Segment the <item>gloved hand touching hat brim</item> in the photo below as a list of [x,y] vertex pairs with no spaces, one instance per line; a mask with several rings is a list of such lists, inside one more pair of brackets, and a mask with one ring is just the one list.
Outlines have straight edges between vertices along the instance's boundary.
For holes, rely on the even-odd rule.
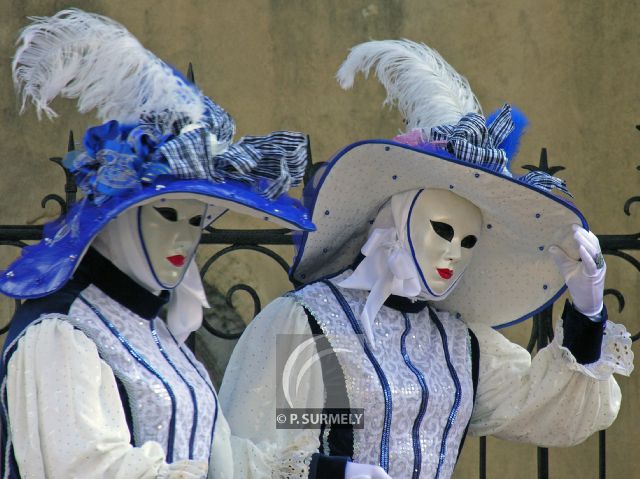
[[606,265],[603,259],[598,239],[592,232],[588,231],[577,225],[573,225],[573,238],[576,244],[581,259],[575,259],[571,257],[557,245],[551,245],[549,251],[565,280],[575,309],[586,316],[593,317],[599,315],[603,307],[604,282],[606,270]]

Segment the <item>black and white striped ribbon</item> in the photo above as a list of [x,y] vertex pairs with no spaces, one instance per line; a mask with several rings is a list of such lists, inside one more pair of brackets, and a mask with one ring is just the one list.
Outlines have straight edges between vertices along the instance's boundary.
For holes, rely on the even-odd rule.
[[[500,112],[491,125],[487,126],[485,118],[481,114],[471,113],[466,115],[455,125],[443,125],[432,128],[430,132],[430,141],[445,143],[448,151],[460,160],[488,168],[513,178],[508,166],[509,161],[504,150],[499,147],[514,129],[510,104],[505,104]],[[555,188],[573,198],[566,186],[565,181],[542,171],[534,171],[517,178],[521,182],[549,192]]]
[[470,113],[462,117],[456,125],[444,125],[433,127],[430,132],[430,142],[445,142],[448,151],[460,160],[479,165],[497,171],[507,170],[508,159],[504,150],[498,147],[515,128],[511,115],[511,105],[505,104],[499,114],[490,126],[486,126],[486,120],[482,115],[475,113]]
[[542,171],[532,171],[518,178],[518,181],[528,184],[540,189],[551,191],[555,188],[573,198],[573,196],[567,188],[565,181],[559,178]]
[[302,182],[308,156],[306,135],[298,132],[277,131],[265,136],[247,136],[232,144],[230,143],[235,132],[235,124],[231,116],[223,109],[207,98],[207,111],[203,123],[195,128],[180,134],[163,144],[155,153],[156,159],[166,161],[176,177],[186,179],[207,179],[220,182],[228,178],[250,183],[256,186],[259,192],[268,198],[273,199]]

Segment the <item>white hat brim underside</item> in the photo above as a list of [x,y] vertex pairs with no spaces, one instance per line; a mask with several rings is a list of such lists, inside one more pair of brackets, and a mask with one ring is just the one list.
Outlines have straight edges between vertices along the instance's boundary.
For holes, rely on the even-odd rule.
[[579,257],[572,241],[572,224],[588,227],[584,218],[571,203],[553,194],[496,173],[465,163],[417,150],[391,141],[371,140],[351,145],[340,152],[324,171],[312,211],[312,219],[318,230],[303,236],[303,245],[293,269],[293,278],[306,283],[331,275],[350,266],[356,258],[379,208],[394,194],[418,188],[437,188],[451,191],[469,200],[481,209],[483,217],[483,231],[474,250],[471,262],[455,289],[445,300],[437,303],[439,309],[460,313],[466,321],[481,322],[497,327],[513,324],[531,316],[555,300],[565,289],[564,280],[547,250],[550,245],[557,244],[575,258]]

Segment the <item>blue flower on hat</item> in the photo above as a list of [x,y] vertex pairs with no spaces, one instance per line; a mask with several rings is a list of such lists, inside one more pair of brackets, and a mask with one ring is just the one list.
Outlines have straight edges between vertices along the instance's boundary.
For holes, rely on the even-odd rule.
[[234,120],[226,111],[205,96],[206,108],[202,123],[184,125],[176,134],[164,134],[154,119],[147,117],[139,125],[124,125],[114,120],[87,130],[83,140],[85,150],[81,152],[74,151],[65,156],[64,166],[74,174],[79,186],[98,206],[109,198],[143,187],[163,175],[171,175],[181,179],[205,179],[216,182],[224,182],[227,178],[249,183],[255,186],[256,190],[269,199],[276,198],[293,186],[297,186],[302,180],[306,163],[307,149],[307,137],[299,132],[277,131],[265,136],[244,137],[236,143],[231,143],[235,128]]

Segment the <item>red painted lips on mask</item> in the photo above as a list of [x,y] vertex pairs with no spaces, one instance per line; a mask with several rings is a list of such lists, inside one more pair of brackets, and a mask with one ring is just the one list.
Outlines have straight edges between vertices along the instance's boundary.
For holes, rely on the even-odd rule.
[[182,255],[174,255],[166,258],[171,264],[177,267],[180,267],[184,265],[186,257]]
[[445,279],[449,279],[453,276],[454,272],[453,270],[444,268],[437,268],[437,271],[442,278]]

